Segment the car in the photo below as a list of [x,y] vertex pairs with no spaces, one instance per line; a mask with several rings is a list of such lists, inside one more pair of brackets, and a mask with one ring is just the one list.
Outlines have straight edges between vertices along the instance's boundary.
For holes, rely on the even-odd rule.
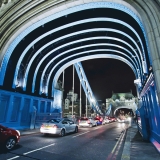
[[55,135],[59,135],[63,137],[64,136],[68,133],[74,132],[77,133],[78,131],[78,125],[73,122],[73,121],[66,118],[60,118],[56,119],[51,119],[48,121],[44,123],[43,122],[40,128],[40,132],[44,134],[45,135],[50,134]]
[[12,150],[16,145],[19,141],[20,139],[20,132],[17,130],[13,129],[0,125],[0,145],[6,149],[7,150]]
[[90,118],[84,117],[83,117],[79,119],[79,126],[82,127],[90,127],[97,126],[97,125],[96,121],[92,118],[88,117]]
[[121,123],[125,122],[125,120],[123,119],[117,118],[117,121]]
[[103,121],[103,118],[101,117],[95,117],[94,120],[96,121],[97,125],[102,125]]
[[111,117],[109,118],[113,121],[111,122],[116,122],[117,121],[115,117]]
[[103,124],[106,124],[110,122],[108,118],[104,118],[103,120]]

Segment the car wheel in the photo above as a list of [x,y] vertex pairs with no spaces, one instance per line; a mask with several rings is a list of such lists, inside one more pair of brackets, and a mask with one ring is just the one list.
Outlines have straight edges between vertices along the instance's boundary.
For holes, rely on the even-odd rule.
[[78,127],[75,127],[75,133],[79,132],[78,131]]
[[65,131],[66,130],[62,129],[60,135],[61,137],[65,136]]
[[43,136],[48,136],[49,134],[48,133],[44,133]]
[[10,150],[13,148],[14,148],[14,147],[16,144],[16,139],[12,137],[13,138],[9,138],[6,142],[5,145],[5,149]]

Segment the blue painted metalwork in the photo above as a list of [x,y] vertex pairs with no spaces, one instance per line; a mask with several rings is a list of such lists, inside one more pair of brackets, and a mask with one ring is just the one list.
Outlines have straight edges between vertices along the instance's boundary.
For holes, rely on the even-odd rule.
[[129,66],[130,66],[133,71],[135,75],[135,77],[139,76],[137,74],[137,72],[129,61],[119,56],[111,54],[100,54],[98,55],[93,55],[87,56],[87,55],[84,57],[73,59],[75,60],[70,61],[64,65],[57,71],[53,80],[52,89],[52,97],[54,93],[54,89],[56,86],[57,82],[60,75],[64,70],[66,68],[71,65],[76,63],[80,61],[86,60],[87,58],[87,60],[91,59],[100,58],[111,58],[116,59],[122,61],[128,65]]
[[157,100],[156,91],[156,86],[154,81],[154,77],[152,73],[151,73],[148,78],[148,79],[141,92],[140,97],[141,98],[143,103],[138,103],[140,104],[140,108],[137,110],[140,112],[140,116],[139,117],[141,120],[141,124],[140,126],[138,122],[138,126],[139,130],[140,131],[142,135],[145,140],[155,141],[159,143],[160,143],[160,127],[159,129],[160,122],[160,107]]
[[[80,42],[93,40],[100,39],[108,39],[115,40],[121,42],[125,44],[136,54],[136,53],[133,47],[131,46],[126,42],[117,38],[111,37],[89,37],[91,38],[87,38],[79,40],[73,42],[67,43],[68,45],[73,44]],[[76,51],[74,50],[79,49],[83,47],[78,47],[70,50],[68,50],[64,52],[60,53],[51,60],[50,61],[45,67],[42,73],[41,79],[40,82],[40,92],[42,92],[42,89],[43,79],[45,75],[45,73],[50,64],[57,58],[60,56],[62,56],[62,54],[65,54],[69,52],[70,51]],[[32,93],[34,92],[36,77],[38,70],[38,68],[36,68],[36,69],[33,80],[32,87]],[[136,59],[135,59],[131,60],[134,64],[133,60],[136,62],[136,67],[139,68],[140,68],[140,67]],[[48,96],[48,91],[46,88],[46,91],[45,91]],[[62,47],[67,46],[65,45],[67,44],[60,46]],[[127,51],[131,56],[131,54],[127,49]],[[120,46],[116,46],[120,48],[122,47]],[[107,43],[106,44],[107,46]]]
[[[58,38],[58,39],[62,39],[69,36],[76,35],[81,33],[85,33],[95,31],[110,31],[114,32],[114,31],[128,37],[137,47],[138,48],[139,48],[136,42],[129,36],[123,32],[117,30],[111,29],[100,28],[98,29],[92,29],[78,32],[72,33],[74,34],[69,34],[69,35]],[[35,83],[36,76],[39,68],[42,63],[47,56],[48,56],[53,52],[59,49],[61,47],[57,47],[57,48],[53,50],[46,54],[43,58],[39,63],[36,69],[34,76],[33,82]],[[29,65],[30,67],[32,62],[33,62],[33,58],[32,61],[31,59],[28,65],[25,74],[26,72],[25,77],[25,83],[27,80],[29,68]],[[35,55],[39,53],[40,53],[41,49],[38,51],[37,51]],[[58,40],[56,38],[54,41],[51,42],[56,42]],[[25,91],[26,84],[24,85],[24,89]],[[136,56],[138,57],[137,53],[135,51]],[[141,65],[139,58],[138,58],[140,65]],[[50,43],[48,45],[52,43],[50,42]],[[35,84],[32,85],[35,86]],[[34,90],[33,88],[32,91]],[[142,74],[142,71],[141,72]]]
[[[82,10],[84,10],[92,8],[110,8],[117,9],[123,11],[128,14],[132,16],[137,22],[140,26],[143,32],[146,41],[146,35],[145,32],[143,25],[142,24],[142,23],[137,15],[132,11],[128,8],[120,4],[112,2],[92,2],[94,3],[89,3],[70,8],[52,15],[45,18],[41,20],[40,20],[29,27],[20,34],[17,37],[8,48],[8,49],[5,55],[4,56],[1,67],[0,74],[0,85],[4,84],[3,83],[6,70],[7,65],[10,57],[14,49],[21,40],[28,34],[35,29],[42,25],[59,17],[72,13]],[[147,40],[146,42],[147,48],[147,49],[149,48],[148,45]],[[150,59],[150,55],[149,50],[148,51],[149,57]],[[143,49],[143,56],[145,55]]]
[[111,111],[112,105],[110,104],[107,111],[106,111],[105,115],[108,116],[109,116]]
[[[124,26],[129,28],[137,37],[137,38],[140,43],[143,49],[143,45],[141,40],[138,34],[137,33],[131,26],[124,22],[116,19],[110,18],[90,18],[92,19],[88,19],[75,22],[59,27],[52,30],[42,35],[29,44],[27,47],[22,53],[17,64],[13,83],[13,88],[14,88],[16,84],[17,74],[18,76],[18,71],[20,67],[20,65],[24,57],[28,50],[34,46],[34,44],[46,36],[47,36],[58,31],[66,28],[69,27],[76,25],[78,25],[84,23],[103,21],[109,21],[117,23],[124,25]],[[44,45],[39,51],[39,54],[45,47]],[[38,52],[35,55],[34,53],[33,59],[37,56]],[[141,54],[141,52],[138,48],[138,51],[140,51],[140,56]],[[143,58],[142,59],[142,55],[141,58],[141,62]],[[29,69],[30,67],[32,65],[29,65]],[[53,41],[52,43],[54,43]],[[33,60],[32,61],[33,63]]]
[[[32,64],[35,57],[46,47],[58,41],[66,38],[69,37],[77,35],[84,33],[93,32],[106,31],[110,31],[118,33],[124,35],[122,36],[126,36],[128,38],[134,43],[140,53],[140,49],[139,47],[132,37],[131,37],[127,34],[121,31],[115,29],[107,28],[97,28],[95,29],[89,29],[85,30],[72,33],[58,38],[53,40],[46,44],[37,51],[31,59],[28,64],[26,70],[24,78],[23,87],[24,92],[26,89],[26,85],[28,77],[29,70],[31,65]],[[33,82],[35,83],[36,76],[39,68],[43,61],[50,55],[57,50],[61,48],[61,46],[58,47],[52,50],[48,53],[46,53],[46,55],[42,58],[37,66],[34,76]],[[140,59],[138,57],[137,53],[135,51],[135,53],[140,64],[141,66]],[[144,68],[142,67],[142,65],[140,69]],[[35,86],[35,85],[36,84],[32,85]],[[14,86],[15,88],[15,83]],[[32,91],[34,90],[33,88]],[[143,72],[142,70],[141,72]],[[143,80],[143,77],[142,78]]]
[[98,105],[96,98],[95,98],[91,88],[88,81],[84,71],[81,63],[79,62],[78,62],[74,64],[75,67],[79,78],[82,86],[87,97],[89,102],[90,102],[91,105],[93,110],[94,110],[101,115],[103,115],[103,114]]
[[[95,49],[97,50],[93,50],[81,52],[76,54],[77,55],[84,54],[84,53],[99,52],[111,52],[109,51],[113,52],[116,52],[125,56],[129,58],[129,59],[131,58],[127,55],[119,51],[110,49]],[[74,55],[70,55],[72,56],[67,56],[69,57],[65,58],[57,63],[56,64],[52,69],[49,74],[48,76],[47,85],[48,87],[49,80],[51,76],[52,73],[57,66],[61,63],[69,58],[76,56]],[[136,74],[136,78],[138,74],[137,75],[137,70],[135,76]],[[52,91],[53,89],[53,84],[52,86]],[[121,56],[120,59],[123,59]],[[135,72],[135,67],[134,70]]]
[[159,116],[160,118],[160,113],[158,109],[157,103],[156,102],[156,98],[154,85],[150,87],[151,99],[153,110],[152,114],[154,114],[154,121],[156,129],[156,131],[160,136],[160,126],[159,128],[160,124],[160,121]]
[[[121,54],[125,56],[132,61],[132,59],[127,55],[122,52],[116,50],[108,49],[96,49],[98,50],[93,50],[81,52],[76,54],[77,57],[77,55],[80,55],[85,53],[88,54],[86,53],[97,52],[97,53],[100,52],[111,52],[109,51],[114,52]],[[70,55],[72,56],[67,56],[69,57],[65,58],[54,65],[55,66],[51,69],[50,74],[49,72],[47,79],[48,77],[47,81],[46,86],[48,86],[50,77],[51,77],[51,75],[54,70],[58,65],[64,61],[69,58],[74,57],[75,55]],[[45,93],[48,94],[48,87],[46,87]],[[134,67],[135,69],[136,67],[136,66],[134,62],[133,61]],[[77,47],[79,48],[83,48],[85,46],[81,47]],[[71,49],[72,51],[76,49]],[[42,78],[41,80],[41,85],[42,83]],[[90,46],[92,45],[87,45]],[[67,50],[66,52],[68,52]]]
[[[51,113],[58,108],[54,108],[53,101],[54,100],[37,97],[29,96],[30,95],[21,94],[16,92],[12,92],[1,90],[0,91],[0,123],[5,126],[11,127],[17,129],[23,129],[28,128],[29,130],[30,126],[33,130],[34,122],[32,121],[34,118],[33,116],[36,108],[36,114],[39,114],[40,112],[40,104],[43,103],[42,108],[42,110],[45,112],[42,114],[48,114],[49,108]],[[57,114],[56,112],[56,117],[58,113],[59,117],[61,115],[60,111],[60,107]]]

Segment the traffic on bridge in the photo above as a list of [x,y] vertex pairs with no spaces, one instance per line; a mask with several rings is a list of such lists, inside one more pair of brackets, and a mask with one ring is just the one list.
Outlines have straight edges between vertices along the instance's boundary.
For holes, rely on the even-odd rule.
[[[135,159],[158,160],[160,151],[160,26],[160,0],[155,0],[151,1],[127,0],[46,0],[25,1],[19,0],[1,0],[0,5],[1,29],[0,54],[0,159],[42,159],[95,160],[99,159],[116,160]],[[135,78],[131,80],[136,93],[133,95],[131,88],[123,83],[128,78],[121,75],[111,83],[118,81],[122,88],[115,93],[114,91],[110,97],[100,100],[93,85],[91,85],[91,81],[97,81],[93,78],[88,80],[88,74],[83,67],[83,62],[96,60],[97,59],[105,59],[119,61],[128,67]],[[65,72],[69,67],[73,67],[72,76],[66,77]],[[68,79],[73,83],[69,90],[66,89],[65,80]],[[100,90],[104,93],[109,92],[109,87],[104,87]],[[142,141],[146,142],[149,147],[145,149],[145,145]],[[85,102],[82,98],[83,93],[85,96]],[[74,80],[77,75],[78,83]],[[104,66],[103,70],[110,70]],[[128,93],[123,89],[127,87]],[[101,83],[101,78],[98,79],[99,83]],[[98,68],[96,63],[94,68]],[[107,74],[102,76],[107,78]],[[76,91],[78,87],[79,95]],[[114,66],[117,71],[119,69]]]

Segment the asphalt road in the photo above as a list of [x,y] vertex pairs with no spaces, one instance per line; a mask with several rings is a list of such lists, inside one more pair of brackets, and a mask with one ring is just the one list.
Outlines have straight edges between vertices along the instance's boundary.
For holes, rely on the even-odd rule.
[[20,160],[29,160],[33,159],[40,160],[120,160],[122,154],[124,143],[125,135],[125,131],[127,124],[115,122],[91,128],[79,128],[79,132],[75,133],[69,134],[63,137],[48,135],[50,136],[45,136],[41,134],[35,134],[23,136],[21,137],[20,142],[12,151],[8,152],[0,151],[0,160],[13,160],[11,159]]

